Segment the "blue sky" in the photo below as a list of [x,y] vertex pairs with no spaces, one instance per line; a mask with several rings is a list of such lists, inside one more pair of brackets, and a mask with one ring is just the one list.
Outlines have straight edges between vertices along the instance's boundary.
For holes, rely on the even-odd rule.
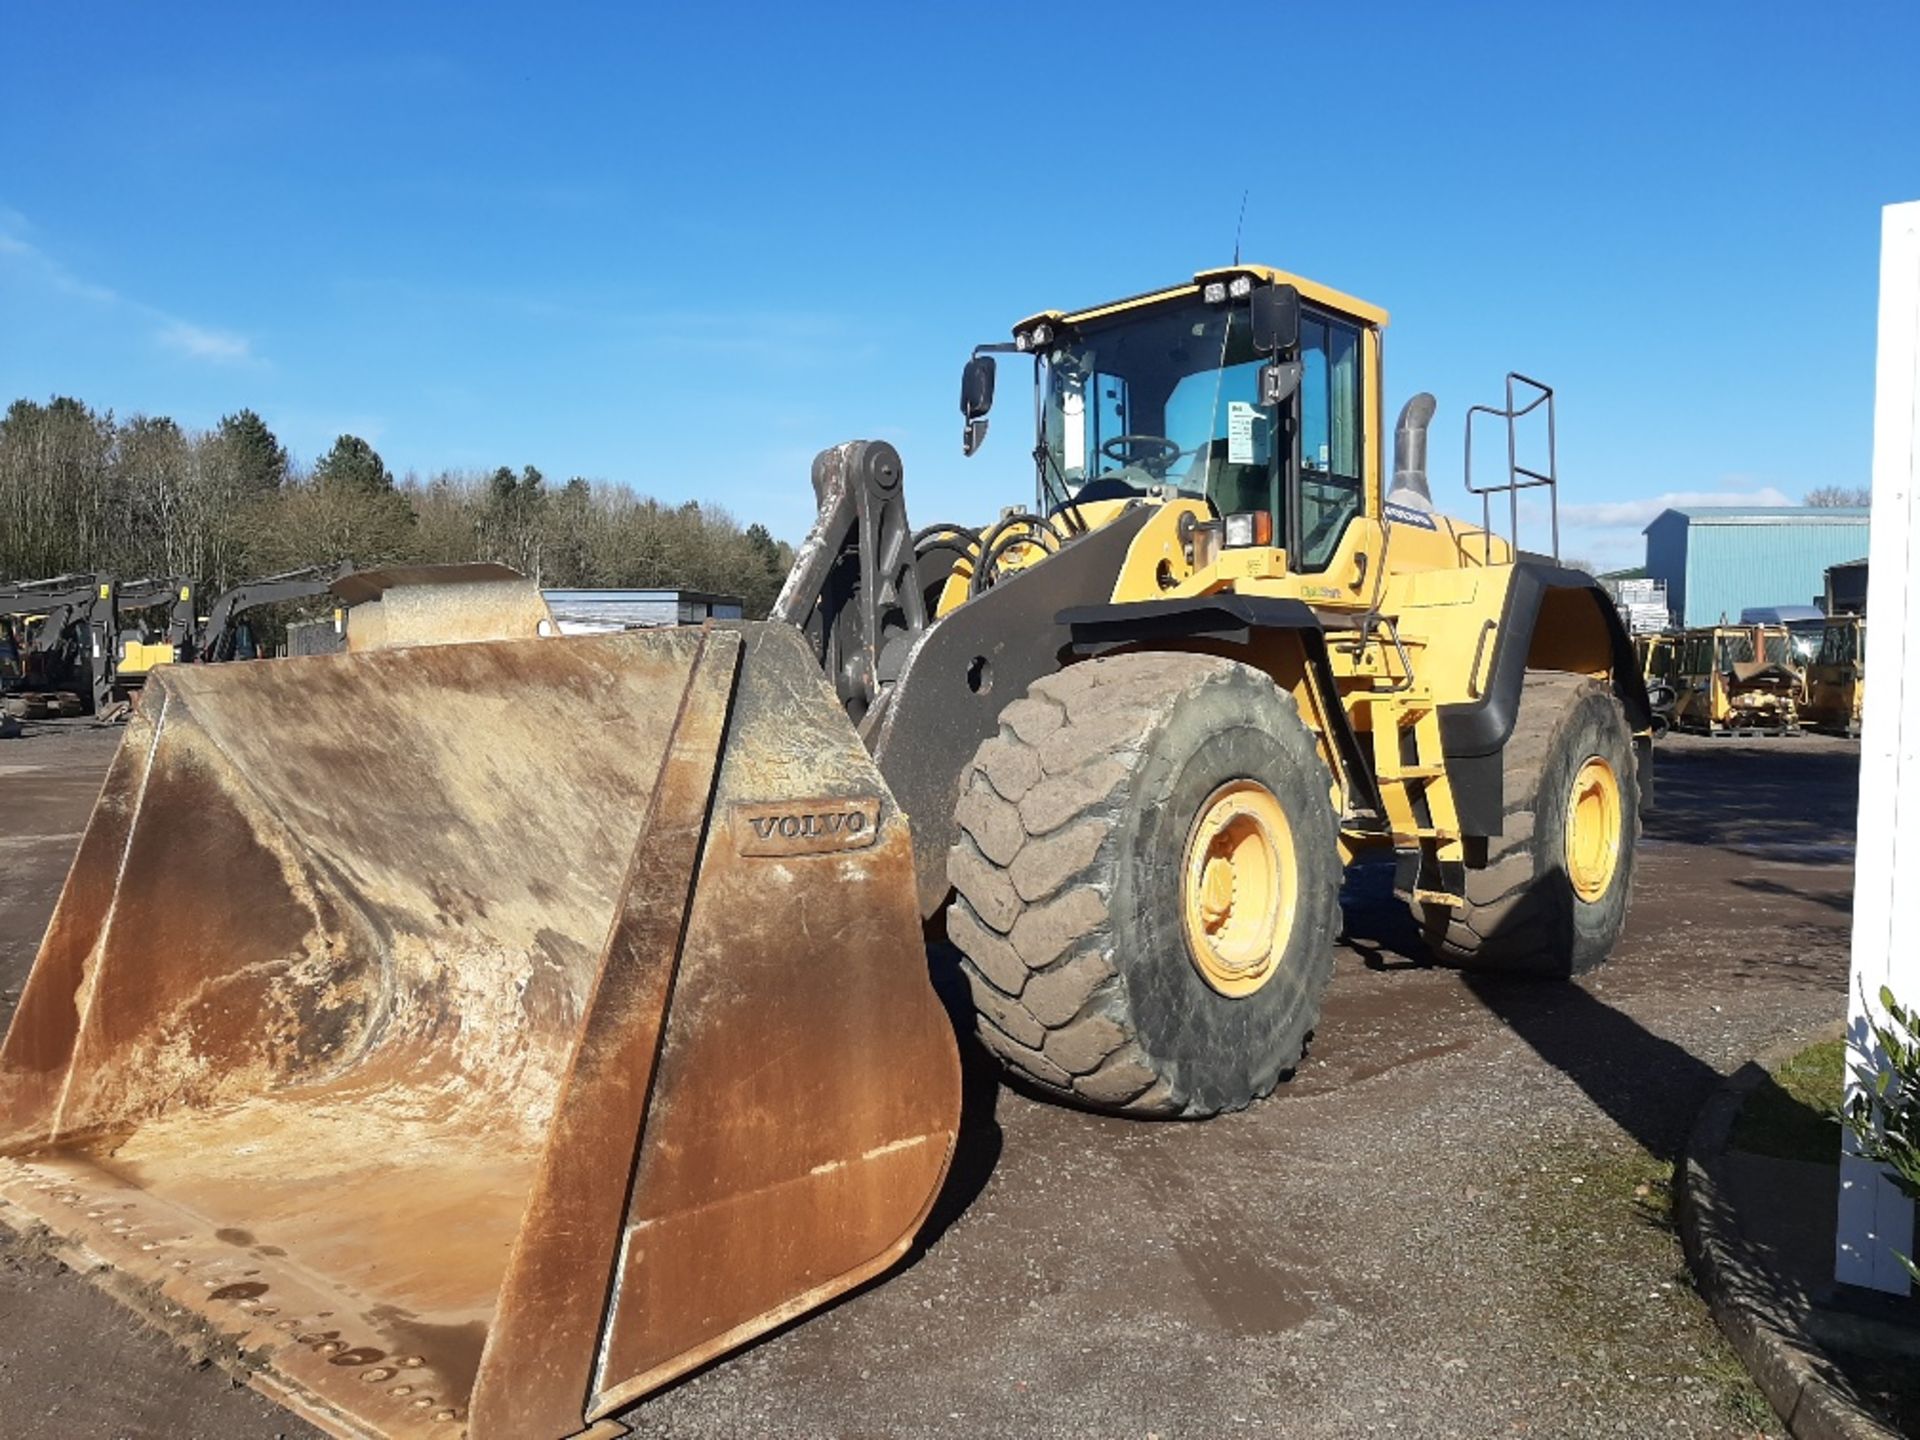
[[674,19],[640,6],[101,5],[11,5],[0,30],[0,398],[62,394],[201,427],[251,404],[308,460],[345,430],[369,437],[397,471],[527,464],[719,503],[796,541],[810,522],[809,457],[839,439],[882,435],[903,450],[915,521],[984,518],[1032,490],[1017,375],[1005,373],[994,435],[971,462],[960,458],[956,376],[968,349],[1026,314],[1145,290],[1228,259],[1245,190],[1245,256],[1314,276],[1388,307],[1388,413],[1416,388],[1436,392],[1435,494],[1458,510],[1461,416],[1515,367],[1558,386],[1565,551],[1603,564],[1638,563],[1641,526],[1664,498],[1793,501],[1812,485],[1865,483],[1869,456],[1879,206],[1920,196],[1920,5],[1204,6],[706,7]]

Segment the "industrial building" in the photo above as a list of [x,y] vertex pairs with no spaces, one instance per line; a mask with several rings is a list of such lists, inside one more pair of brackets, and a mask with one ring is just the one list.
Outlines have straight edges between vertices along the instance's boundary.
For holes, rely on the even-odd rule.
[[1828,567],[1824,611],[1829,615],[1865,615],[1869,568],[1868,558],[1863,558]]
[[737,620],[743,617],[742,598],[671,587],[659,589],[547,589],[542,592],[563,634],[589,633],[701,623],[707,620]]
[[1866,553],[1869,510],[1863,507],[1686,507],[1665,510],[1646,527],[1646,575],[1664,584],[1676,624],[1694,627],[1738,619],[1742,611],[1754,607],[1824,603],[1827,569]]

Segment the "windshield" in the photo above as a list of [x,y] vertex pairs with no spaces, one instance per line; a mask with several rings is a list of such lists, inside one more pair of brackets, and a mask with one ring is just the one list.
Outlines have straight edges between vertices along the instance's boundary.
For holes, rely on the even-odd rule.
[[1849,623],[1827,625],[1821,641],[1818,662],[1824,665],[1848,665],[1864,658],[1864,627]]
[[1751,632],[1739,632],[1731,634],[1723,634],[1718,637],[1716,668],[1727,670],[1738,664],[1752,663],[1755,658],[1753,639]]
[[1247,305],[1211,306],[1195,300],[1143,315],[1131,314],[1104,328],[1093,327],[1042,358],[1041,486],[1049,500],[1121,498],[1159,484],[1211,499],[1220,511],[1276,509],[1271,414],[1256,405],[1260,357],[1253,349]]

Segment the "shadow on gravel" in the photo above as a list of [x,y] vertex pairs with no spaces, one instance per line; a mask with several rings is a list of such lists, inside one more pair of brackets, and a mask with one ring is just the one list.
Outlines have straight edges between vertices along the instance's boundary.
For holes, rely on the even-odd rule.
[[[1762,1074],[1749,1093],[1745,1110],[1761,1125],[1736,1133],[1736,1143],[1752,1153],[1724,1157],[1721,1166],[1741,1173],[1745,1202],[1734,1212],[1726,1183],[1709,1190],[1704,1203],[1724,1234],[1740,1236],[1742,1254],[1718,1276],[1720,1289],[1757,1325],[1769,1327],[1803,1351],[1823,1380],[1906,1427],[1920,1420],[1920,1385],[1909,1355],[1898,1358],[1848,1340],[1844,1320],[1838,1337],[1821,1334],[1834,1328],[1835,1298],[1831,1275],[1835,1192],[1832,1168],[1808,1159],[1837,1149],[1837,1133],[1827,1115]],[[1723,1085],[1721,1073],[1679,1044],[1655,1033],[1580,984],[1467,971],[1460,976],[1465,988],[1549,1065],[1575,1083],[1592,1104],[1651,1156],[1677,1168],[1686,1163],[1686,1146],[1697,1116]],[[1802,891],[1757,880],[1746,887],[1760,893],[1802,895]],[[1826,1349],[1809,1346],[1808,1325],[1829,1342]],[[1810,896],[1837,909],[1851,901]]]
[[1723,1077],[1680,1045],[1650,1031],[1630,1016],[1593,995],[1579,984],[1468,972],[1461,977],[1467,989],[1548,1064],[1574,1082],[1601,1111],[1652,1155],[1670,1163],[1678,1158],[1693,1119]]
[[1757,894],[1775,897],[1801,899],[1848,915],[1852,913],[1853,897],[1851,889],[1833,890],[1817,890],[1797,888],[1771,879],[1755,877],[1741,877],[1731,881],[1735,886]]
[[1340,895],[1343,921],[1342,942],[1359,954],[1369,970],[1386,971],[1432,968],[1434,961],[1407,906],[1393,893],[1395,867],[1392,860],[1363,859],[1348,868]]
[[1776,1339],[1824,1384],[1908,1434],[1920,1434],[1920,1368],[1913,1364],[1914,1337],[1920,1334],[1920,1300],[1900,1300],[1840,1286],[1833,1280],[1839,1130],[1831,1115],[1788,1091],[1775,1077],[1750,1064],[1738,1079],[1750,1085],[1736,1115],[1706,1122],[1709,1137],[1687,1196],[1705,1233],[1718,1237],[1704,1261],[1737,1326]]
[[[1681,1046],[1653,1032],[1577,983],[1486,972],[1458,971],[1461,985],[1548,1064],[1578,1085],[1591,1102],[1652,1155],[1670,1162],[1676,1158],[1695,1114],[1721,1080],[1720,1073]],[[1396,971],[1432,967],[1431,956],[1407,907],[1393,896],[1393,865],[1378,862],[1353,866],[1342,895],[1346,931],[1343,939],[1373,971]]]
[[1808,863],[1843,863],[1851,859],[1857,815],[1859,755],[1857,747],[1806,747],[1788,736],[1765,742],[1705,741],[1655,747],[1656,809],[1645,817],[1644,836],[1660,842],[1712,847],[1761,858]]

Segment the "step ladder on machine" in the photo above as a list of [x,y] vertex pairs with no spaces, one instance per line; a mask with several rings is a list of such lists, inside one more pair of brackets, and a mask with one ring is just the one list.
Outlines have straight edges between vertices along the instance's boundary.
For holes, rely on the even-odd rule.
[[1450,908],[1463,907],[1465,857],[1459,825],[1450,789],[1443,783],[1445,772],[1437,706],[1430,691],[1414,681],[1400,688],[1386,688],[1352,694],[1348,700],[1369,706],[1376,777],[1396,849],[1404,855],[1418,852],[1410,893],[1415,903]]

